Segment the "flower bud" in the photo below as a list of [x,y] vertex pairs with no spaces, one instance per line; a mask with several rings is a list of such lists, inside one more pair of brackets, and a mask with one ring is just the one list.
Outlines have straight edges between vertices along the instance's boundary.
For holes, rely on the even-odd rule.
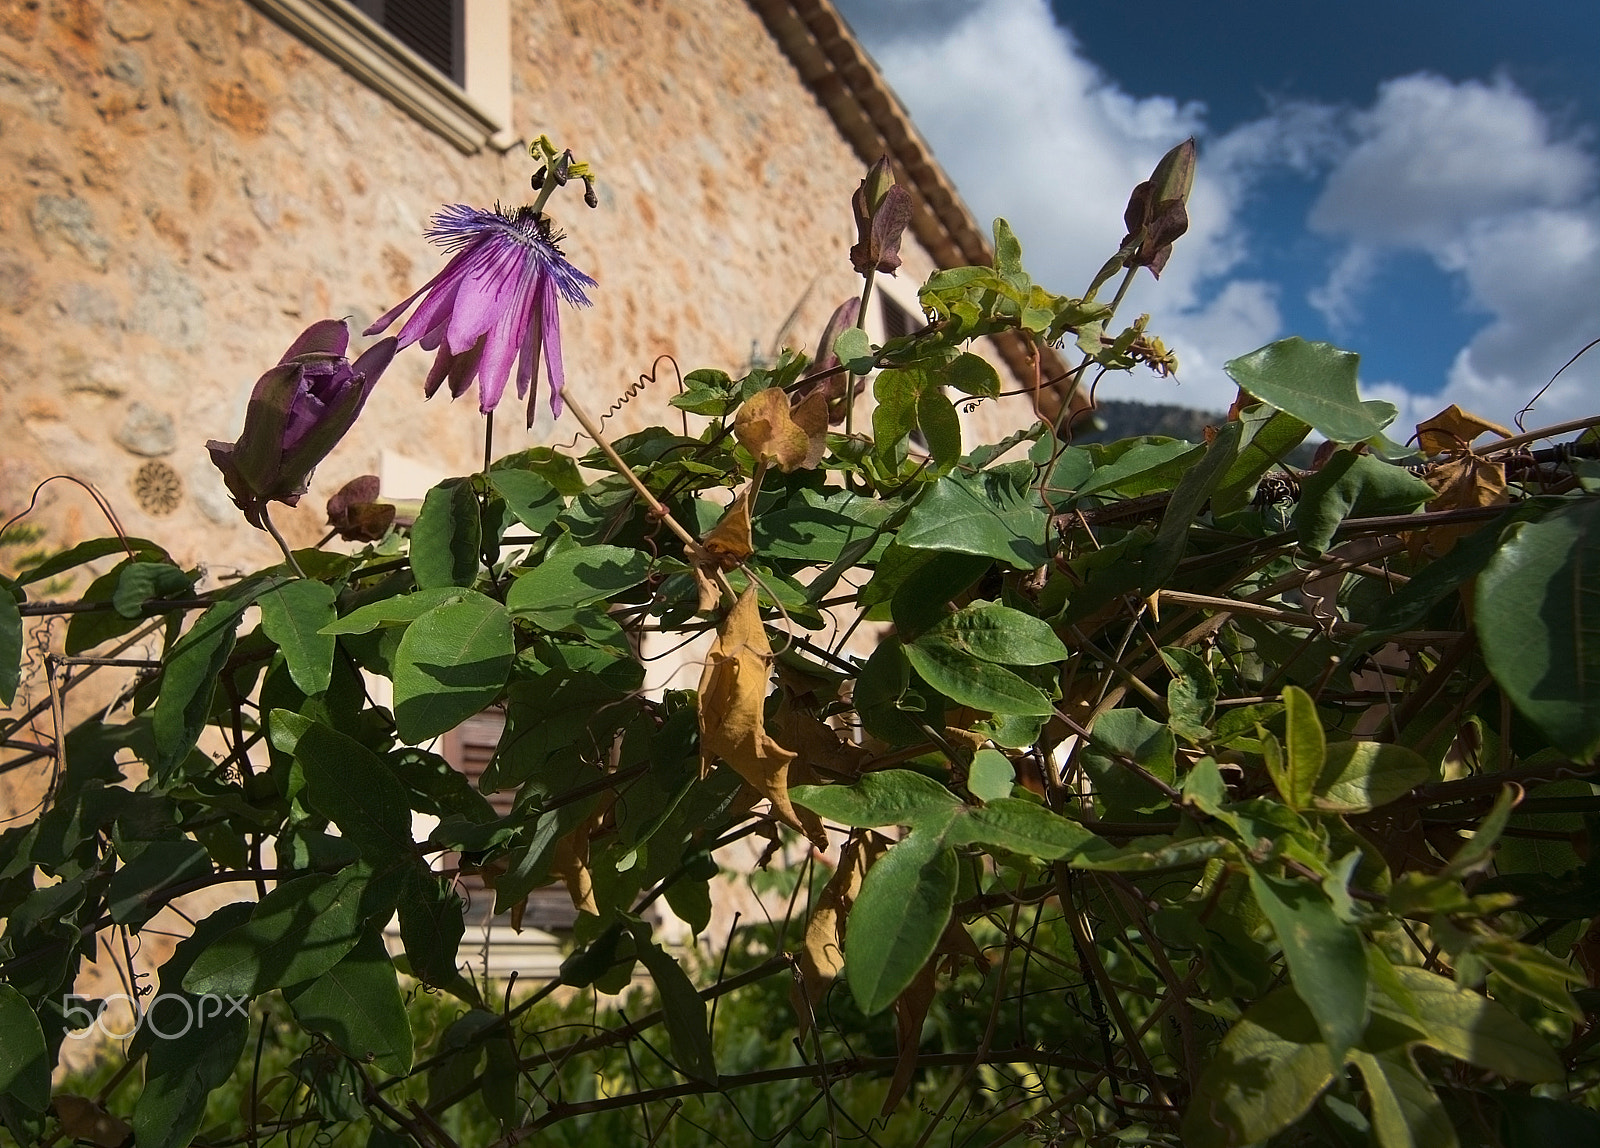
[[873,165],[853,196],[852,205],[859,240],[851,249],[850,255],[854,269],[865,276],[870,270],[894,274],[901,264],[899,249],[903,234],[911,219],[912,201],[909,192],[895,182],[887,154]]
[[1173,243],[1187,231],[1189,222],[1186,206],[1193,185],[1196,159],[1196,141],[1191,137],[1165,154],[1154,170],[1150,179],[1138,185],[1131,194],[1124,216],[1128,233],[1122,244],[1123,250],[1134,249],[1125,266],[1148,266],[1157,278],[1170,256]]
[[344,357],[350,335],[344,320],[324,320],[313,324],[293,343],[278,365],[259,378],[249,401],[243,431],[234,444],[213,440],[206,445],[234,500],[252,524],[262,528],[261,513],[267,502],[278,501],[294,507],[307,489],[313,471],[350,428],[396,350],[396,339],[386,338],[373,345],[353,365]]

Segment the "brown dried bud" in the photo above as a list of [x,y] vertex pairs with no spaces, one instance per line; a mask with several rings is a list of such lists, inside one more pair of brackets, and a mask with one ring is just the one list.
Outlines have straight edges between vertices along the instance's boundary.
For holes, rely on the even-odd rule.
[[327,501],[328,524],[346,541],[370,542],[381,539],[395,520],[396,509],[393,505],[379,502],[379,477],[374,475],[365,475],[349,481]]
[[894,274],[901,264],[899,249],[903,234],[911,219],[912,201],[909,192],[896,183],[886,154],[873,165],[853,196],[852,205],[859,240],[851,249],[850,255],[854,269],[865,276],[870,270]]
[[1124,216],[1128,232],[1121,247],[1136,249],[1126,262],[1127,266],[1146,266],[1158,278],[1170,255],[1173,243],[1187,231],[1189,225],[1186,204],[1193,186],[1196,157],[1196,141],[1191,137],[1168,152],[1157,165],[1150,179],[1138,185],[1131,194]]

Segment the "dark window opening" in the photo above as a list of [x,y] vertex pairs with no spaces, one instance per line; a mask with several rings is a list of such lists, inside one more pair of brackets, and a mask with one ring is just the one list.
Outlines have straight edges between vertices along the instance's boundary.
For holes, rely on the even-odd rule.
[[464,19],[465,0],[353,0],[356,7],[381,27],[458,85],[465,83]]
[[903,337],[921,329],[922,323],[914,321],[912,315],[897,303],[886,295],[880,295],[880,303],[885,340]]

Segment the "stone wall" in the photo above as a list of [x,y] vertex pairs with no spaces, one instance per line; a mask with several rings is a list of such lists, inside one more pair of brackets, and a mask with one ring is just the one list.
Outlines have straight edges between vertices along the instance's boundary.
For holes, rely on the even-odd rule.
[[[129,533],[167,540],[181,562],[268,562],[274,549],[234,511],[202,447],[207,438],[235,438],[252,382],[311,320],[348,314],[357,330],[436,271],[442,261],[421,233],[439,203],[523,200],[532,166],[522,149],[465,156],[242,0],[5,0],[0,9],[0,454],[0,510],[15,514],[40,478],[64,471],[104,490]],[[814,343],[830,309],[858,289],[848,265],[849,198],[862,168],[753,12],[738,0],[517,0],[512,19],[514,130],[524,137],[545,131],[597,165],[601,208],[586,212],[573,194],[551,204],[572,261],[600,282],[593,309],[565,316],[568,385],[602,411],[663,352],[683,365],[741,370],[755,346],[765,352],[798,302],[791,343]],[[428,356],[413,348],[397,360],[355,430],[323,467],[300,511],[280,515],[290,541],[307,545],[322,534],[321,503],[346,478],[370,471],[446,475],[471,470],[481,453],[481,422],[470,401],[420,400]],[[47,545],[64,545],[108,529],[82,492],[60,483],[47,487],[30,522],[48,529]],[[497,448],[570,439],[576,427],[542,425],[529,435],[515,415],[498,419]],[[610,424],[620,432],[663,417],[671,384],[654,386]],[[908,299],[932,261],[911,241],[896,289]],[[1013,425],[1029,417],[1021,408],[1001,415]]]

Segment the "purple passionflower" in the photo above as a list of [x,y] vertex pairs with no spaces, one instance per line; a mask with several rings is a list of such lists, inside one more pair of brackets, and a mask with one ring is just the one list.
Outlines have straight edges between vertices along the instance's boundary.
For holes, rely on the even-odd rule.
[[454,256],[440,273],[366,329],[369,335],[384,331],[420,297],[427,296],[398,332],[400,348],[419,342],[425,350],[439,350],[424,386],[429,398],[446,379],[453,397],[459,397],[478,379],[481,412],[490,414],[502,398],[515,359],[518,398],[528,397],[528,425],[532,427],[536,394],[529,391],[543,354],[553,415],[561,414],[564,377],[561,354],[558,296],[576,307],[590,304],[582,289],[598,284],[568,263],[557,245],[563,237],[553,232],[548,217],[528,206],[488,211],[462,205],[447,205],[433,216],[427,237]]
[[252,525],[265,529],[261,517],[267,503],[275,500],[294,507],[305,493],[314,469],[349,430],[376,383],[398,349],[394,337],[379,340],[352,364],[345,357],[350,337],[347,321],[328,319],[314,323],[297,338],[276,366],[260,377],[251,395],[242,432],[236,443],[211,440],[206,446],[234,499]]

